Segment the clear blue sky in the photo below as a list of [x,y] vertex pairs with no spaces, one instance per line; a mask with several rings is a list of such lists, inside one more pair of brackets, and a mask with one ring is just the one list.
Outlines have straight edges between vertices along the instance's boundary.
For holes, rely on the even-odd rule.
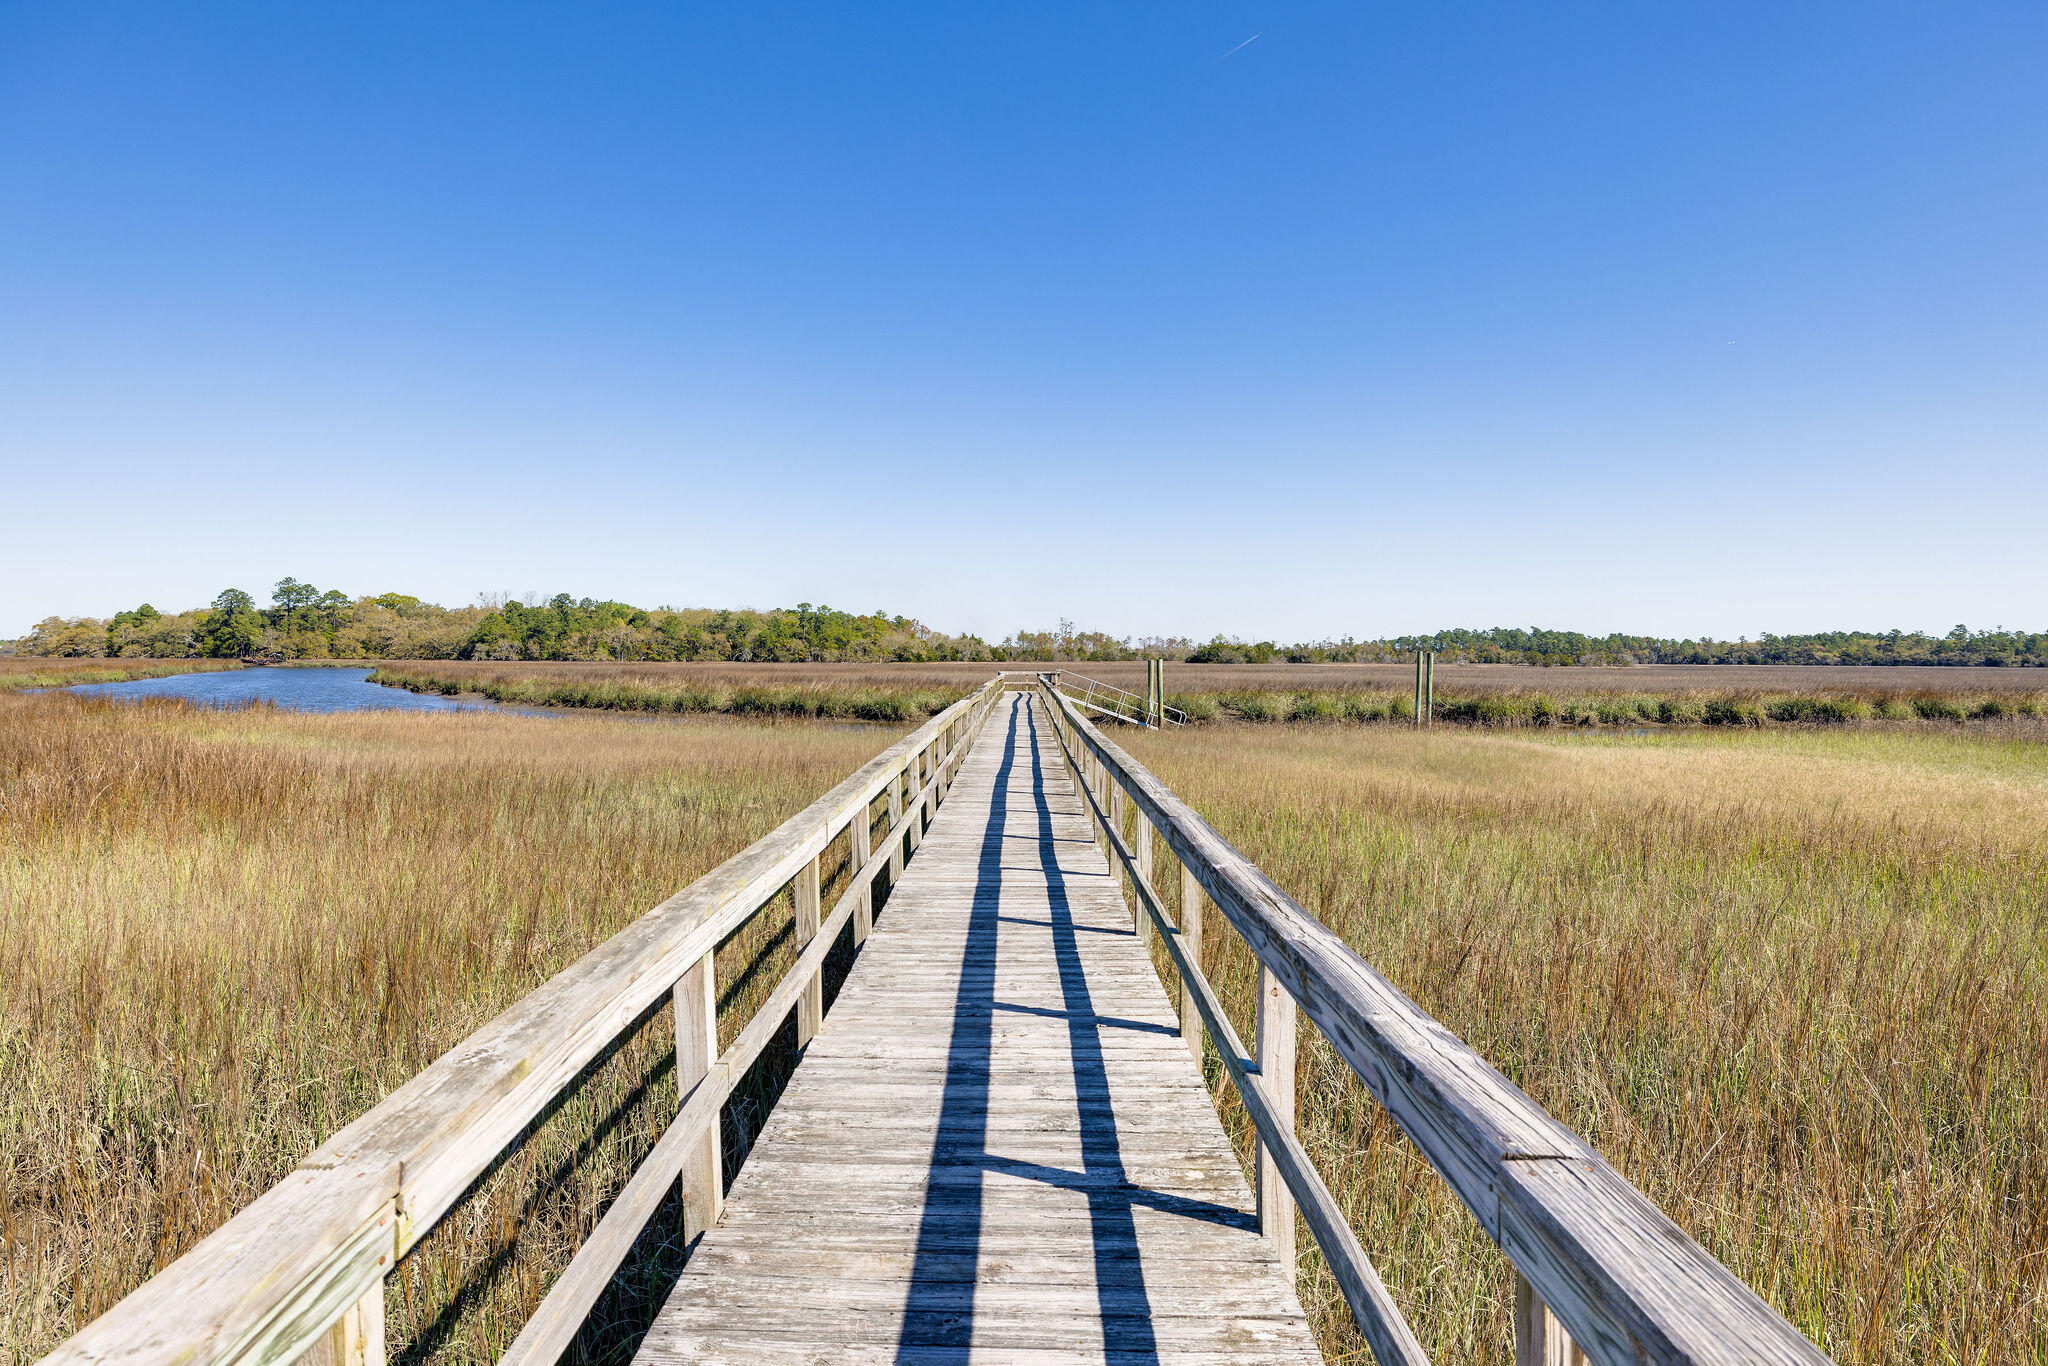
[[2048,626],[2048,5],[817,5],[0,5],[0,636],[46,615],[190,605],[289,575],[353,593],[406,590],[454,605],[486,590],[578,593],[652,604],[883,607],[992,636],[1065,617],[1113,632],[1319,637],[1498,623],[1726,636],[1830,627]]

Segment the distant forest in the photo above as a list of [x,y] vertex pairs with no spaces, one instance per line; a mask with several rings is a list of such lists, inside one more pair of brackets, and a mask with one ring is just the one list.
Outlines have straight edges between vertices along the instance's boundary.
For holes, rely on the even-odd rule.
[[1221,637],[1202,644],[1176,637],[1119,637],[1077,630],[1064,620],[1053,631],[1017,631],[996,644],[970,634],[952,635],[887,611],[858,614],[806,603],[770,610],[651,608],[560,594],[540,602],[492,598],[450,609],[395,592],[357,598],[287,578],[276,584],[267,607],[239,588],[222,591],[209,606],[168,614],[146,603],[108,618],[46,618],[28,636],[2,645],[21,655],[87,657],[246,657],[267,658],[826,662],[859,661],[1102,661],[1157,657],[1198,663],[1393,662],[1433,647],[1444,661],[1559,666],[1653,664],[1893,664],[2048,666],[2048,632],[1974,631],[1960,624],[1941,637],[1905,631],[1761,635],[1754,641],[1684,640],[1516,628],[1456,629],[1423,636],[1286,644]]

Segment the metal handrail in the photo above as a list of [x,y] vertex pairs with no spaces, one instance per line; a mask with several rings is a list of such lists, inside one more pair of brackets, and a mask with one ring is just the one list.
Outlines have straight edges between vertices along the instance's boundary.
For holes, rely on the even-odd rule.
[[[1150,729],[1152,722],[1146,711],[1147,699],[1131,691],[1077,674],[1069,670],[1053,670],[1050,675],[1058,686],[1058,679],[1071,679],[1086,686],[1085,695],[1080,699],[1095,709],[1122,721],[1142,723]],[[1183,726],[1189,723],[1188,715],[1180,709],[1166,704],[1162,696],[1160,700],[1160,720],[1168,725]],[[1129,699],[1139,713],[1135,716],[1127,715],[1115,703],[1120,699]],[[1096,700],[1099,695],[1106,695],[1113,705],[1104,706]]]

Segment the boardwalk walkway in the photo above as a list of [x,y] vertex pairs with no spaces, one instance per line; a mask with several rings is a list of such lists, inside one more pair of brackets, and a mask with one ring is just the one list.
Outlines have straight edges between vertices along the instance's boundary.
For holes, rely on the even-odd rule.
[[1036,699],[1013,693],[999,704],[731,1191],[720,1224],[705,1236],[639,1353],[644,1366],[692,1363],[1319,1362],[1290,1279],[1255,1232],[1253,1199],[1183,1042],[1168,997],[1138,941]]

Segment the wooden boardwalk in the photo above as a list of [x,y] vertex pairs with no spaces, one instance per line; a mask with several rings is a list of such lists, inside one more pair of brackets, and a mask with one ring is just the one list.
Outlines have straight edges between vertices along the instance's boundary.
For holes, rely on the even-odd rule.
[[[672,998],[681,1106],[503,1353],[497,1366],[557,1366],[678,1186],[696,1249],[640,1351],[645,1366],[679,1363],[1304,1363],[1318,1359],[1289,1276],[1297,1214],[1379,1366],[1430,1366],[1426,1354],[1299,1138],[1293,1062],[1299,1025],[1309,1025],[1441,1176],[1515,1270],[1514,1359],[1523,1366],[1831,1366],[1827,1357],[1568,1129],[1372,967],[1083,714],[1134,711],[1084,679],[1001,673],[875,756],[826,794],[544,982],[320,1145],[281,1180],[45,1358],[41,1366],[385,1366],[391,1272],[618,1042]],[[822,967],[846,932],[866,945],[719,1211],[720,1111],[794,1017],[801,1039],[818,1023]],[[1268,1237],[1103,849],[1130,884],[1182,999],[1258,1135]],[[788,904],[801,949],[750,1020],[719,1050],[717,947],[759,916]],[[1230,932],[1259,962],[1257,1029],[1248,1049],[1199,967],[1202,936]],[[861,850],[828,911],[820,899],[826,857]],[[914,851],[871,936],[869,894]],[[1155,665],[1144,711],[1156,726],[1175,720]],[[1178,877],[1181,907],[1170,912],[1155,889]]]
[[1012,693],[997,705],[784,1095],[639,1353],[646,1366],[688,1362],[1156,1362],[1320,1362],[1290,1278],[1257,1232],[1253,1198],[1183,1041],[1175,1014],[1095,842],[1039,701]]

